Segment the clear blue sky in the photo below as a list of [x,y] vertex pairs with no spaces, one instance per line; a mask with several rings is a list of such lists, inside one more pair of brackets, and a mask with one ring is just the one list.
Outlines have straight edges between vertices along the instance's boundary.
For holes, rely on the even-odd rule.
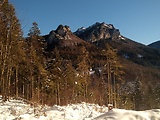
[[155,41],[160,40],[160,0],[8,0],[13,4],[16,9],[18,18],[20,19],[24,33],[27,34],[33,22],[37,22],[41,31],[42,35],[47,34],[52,30],[56,29],[59,24],[68,25],[74,33],[79,27],[87,27],[97,22],[104,22],[108,24],[113,24],[116,28],[120,30],[121,35],[125,36],[133,40],[141,43],[146,45]]

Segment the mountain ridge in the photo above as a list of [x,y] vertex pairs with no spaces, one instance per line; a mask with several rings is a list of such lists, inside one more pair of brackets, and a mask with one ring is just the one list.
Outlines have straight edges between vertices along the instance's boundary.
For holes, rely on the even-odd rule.
[[[58,45],[61,46],[76,47],[78,45],[90,46],[96,45],[94,46],[102,49],[105,48],[105,44],[107,43],[113,47],[113,48],[118,50],[118,54],[123,57],[126,58],[131,61],[141,65],[149,65],[153,67],[154,66],[159,68],[160,66],[160,58],[157,56],[160,56],[159,50],[153,49],[152,44],[147,46],[147,45],[142,44],[125,37],[122,35],[120,33],[119,29],[117,29],[111,24],[107,24],[103,22],[102,23],[96,22],[96,23],[86,28],[82,27],[77,29],[77,31],[75,32],[71,32],[70,27],[66,25],[59,25],[56,30],[52,30],[49,34],[45,36],[45,39],[47,42],[48,49],[52,49],[56,46]],[[155,59],[151,59],[151,61],[148,59],[153,58]]]
[[[51,31],[53,34],[51,33],[45,36],[46,41],[48,45],[47,46],[51,47],[50,51],[54,50],[55,46],[59,51],[60,56],[67,62],[71,61],[75,69],[77,69],[77,63],[81,61],[87,57],[90,62],[89,67],[91,75],[91,78],[93,86],[99,81],[103,78],[103,79],[107,80],[106,76],[101,73],[104,68],[105,64],[105,59],[104,52],[108,49],[105,44],[107,44],[116,51],[117,57],[117,61],[123,66],[122,68],[125,74],[123,76],[123,83],[119,91],[126,95],[130,95],[132,96],[139,95],[139,91],[141,96],[146,97],[137,104],[136,109],[146,109],[148,106],[143,105],[143,100],[148,99],[147,96],[151,94],[149,86],[152,92],[158,90],[160,85],[159,81],[160,75],[159,68],[160,70],[160,53],[158,50],[146,45],[137,42],[125,37],[119,33],[121,32],[113,26],[109,26],[104,23],[98,23],[88,28],[82,28],[78,30],[79,34],[78,36],[76,32],[71,32],[69,28],[62,25],[55,30]],[[54,59],[56,55],[52,54],[53,58],[51,57],[48,59]],[[49,40],[54,41],[51,45]],[[136,99],[139,101],[142,97]],[[160,98],[155,95],[156,99]],[[54,36],[60,36],[58,37],[51,37]]]
[[156,41],[152,43],[151,43],[147,46],[160,50],[160,40]]

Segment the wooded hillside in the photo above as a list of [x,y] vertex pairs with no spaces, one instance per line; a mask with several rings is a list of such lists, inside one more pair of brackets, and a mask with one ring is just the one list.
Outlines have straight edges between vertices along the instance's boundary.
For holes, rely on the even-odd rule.
[[[12,4],[8,3],[8,0],[4,0],[6,1],[0,5],[0,77],[0,93],[4,101],[8,100],[12,97],[19,98],[19,97],[35,103],[53,105],[53,104],[62,105],[81,102],[96,103],[102,105],[113,104],[114,107],[130,109],[147,109],[156,107],[151,103],[156,102],[157,107],[160,107],[159,97],[160,93],[160,87],[155,83],[160,77],[159,70],[151,67],[143,66],[134,62],[134,58],[130,60],[123,57],[117,49],[109,42],[103,42],[103,46],[97,46],[93,43],[84,41],[71,32],[67,26],[60,25],[55,31],[52,31],[52,38],[50,35],[42,36],[39,34],[41,33],[36,22],[33,23],[28,33],[28,37],[24,38],[20,23],[16,15],[14,7]],[[143,105],[144,100],[146,105]],[[49,41],[53,39],[55,41]],[[152,80],[154,75],[154,80]]]

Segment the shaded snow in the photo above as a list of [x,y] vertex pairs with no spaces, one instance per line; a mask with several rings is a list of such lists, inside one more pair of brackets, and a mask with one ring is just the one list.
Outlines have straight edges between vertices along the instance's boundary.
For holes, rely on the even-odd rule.
[[129,110],[117,109],[113,109],[113,111],[110,111],[104,114],[99,116],[92,120],[160,120],[160,109],[156,109],[143,111],[137,111]]
[[47,106],[36,106],[38,107],[31,106],[20,100],[9,100],[11,101],[4,102],[0,101],[0,120],[160,120],[160,109],[156,109],[143,111],[123,110],[124,109],[114,109],[108,112],[106,111],[108,110],[107,107],[94,104],[85,103],[75,104],[70,104],[66,106],[57,106],[55,105],[51,107]]

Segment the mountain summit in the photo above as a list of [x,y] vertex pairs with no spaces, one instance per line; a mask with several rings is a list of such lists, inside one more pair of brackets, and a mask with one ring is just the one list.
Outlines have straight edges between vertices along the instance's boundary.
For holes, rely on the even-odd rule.
[[111,24],[107,24],[103,22],[101,23],[97,22],[91,26],[87,27],[89,28],[85,28],[83,27],[78,29],[74,34],[81,38],[82,39],[83,39],[87,41],[94,42],[104,39],[112,39],[110,40],[118,39],[120,35],[119,29],[115,29],[115,27]]
[[65,46],[73,46],[78,44],[82,44],[86,42],[85,41],[81,39],[72,33],[69,26],[65,25],[59,25],[56,30],[52,30],[49,34],[45,36],[45,40],[47,41],[47,48],[48,50],[52,50],[56,45]]

